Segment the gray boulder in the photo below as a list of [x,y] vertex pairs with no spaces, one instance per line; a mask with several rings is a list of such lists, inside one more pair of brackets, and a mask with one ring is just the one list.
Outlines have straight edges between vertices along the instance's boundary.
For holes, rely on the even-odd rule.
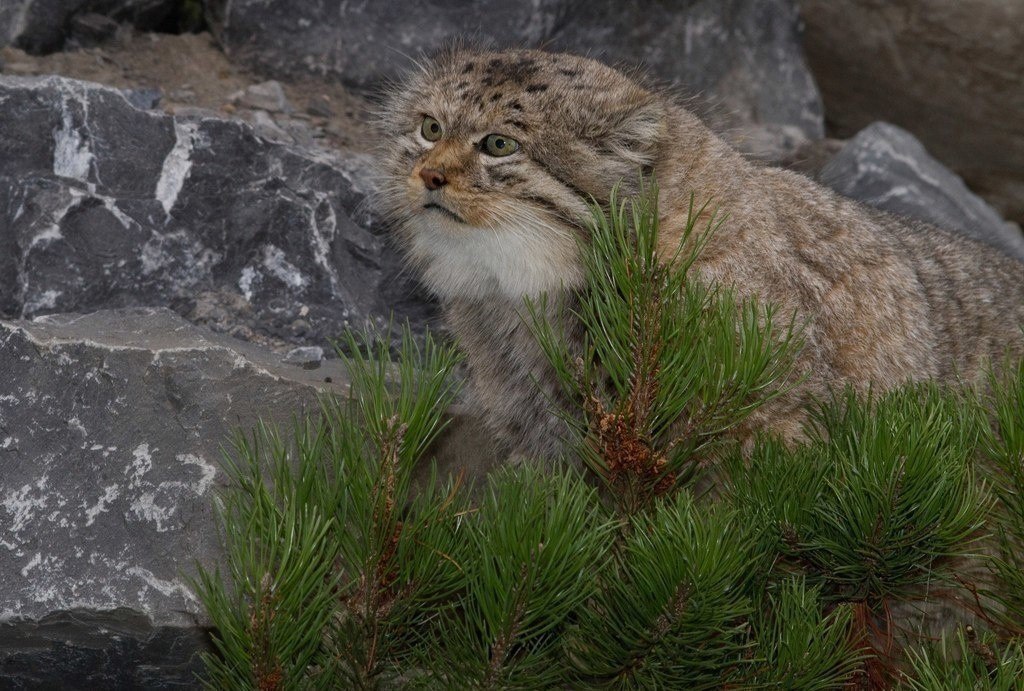
[[1024,236],[1017,225],[1004,221],[994,209],[967,188],[962,179],[931,156],[917,139],[907,131],[888,123],[876,122],[858,133],[821,169],[819,180],[840,193],[886,211],[926,221],[941,227],[960,232],[969,237],[996,247],[1024,262]]
[[579,2],[575,0],[539,0],[528,3],[510,3],[493,0],[472,4],[440,1],[396,0],[368,3],[326,3],[315,0],[215,0],[209,4],[213,30],[230,56],[274,76],[291,77],[310,73],[338,78],[351,87],[371,88],[414,67],[413,60],[466,37],[475,44],[498,47],[536,46],[591,55],[613,64],[644,65],[655,78],[697,97],[701,112],[721,129],[743,124],[793,125],[811,139],[823,136],[822,107],[818,91],[803,60],[798,33],[797,15],[793,0],[694,0],[672,3],[651,0]]
[[[188,582],[197,561],[211,567],[220,561],[221,546],[213,511],[214,492],[226,479],[220,465],[222,449],[235,429],[249,430],[259,418],[282,424],[314,407],[321,392],[345,392],[347,377],[338,360],[322,361],[315,370],[286,362],[265,348],[198,328],[166,309],[136,308],[81,315],[50,315],[31,321],[0,321],[0,489],[0,675],[6,688],[177,688],[194,686],[199,654],[208,644],[204,628],[208,623]],[[472,479],[495,463],[488,439],[475,420],[456,409],[453,424],[435,449],[443,473],[465,470]]]
[[995,0],[799,0],[800,8],[807,25],[805,36],[808,61],[825,98],[829,122],[837,136],[848,137],[879,119],[910,129],[936,157],[959,174],[1006,218],[1024,225],[1024,1]]
[[712,126],[729,137],[733,128],[755,125],[793,128],[811,140],[824,136],[823,107],[818,89],[803,57],[795,3],[790,0],[689,0],[684,2],[600,0],[577,5],[572,16],[554,35],[551,47],[584,54],[590,54],[616,65],[640,65],[655,79],[679,89],[683,94],[695,97],[692,105]]
[[264,140],[243,123],[208,117],[176,118],[157,112],[136,110],[118,90],[61,78],[25,79],[0,76],[0,244],[0,316],[26,318],[53,312],[87,312],[102,308],[148,305],[170,306],[183,315],[237,334],[322,346],[349,325],[361,326],[368,320],[385,320],[391,312],[420,326],[432,317],[432,308],[383,237],[364,200],[371,189],[372,160],[362,155],[309,151]]
[[557,27],[571,18],[572,0],[536,0],[528,3],[493,0],[471,3],[436,0],[380,0],[373,2],[335,3],[312,0],[212,0],[206,4],[211,26],[228,55],[273,76],[293,77],[311,74],[341,78],[349,86],[370,87],[411,67],[424,51],[433,51],[463,38],[483,42],[499,41],[506,45],[535,45],[550,38]]
[[[249,428],[261,417],[282,422],[312,406],[321,390],[344,391],[346,378],[337,361],[327,362],[314,372],[280,362],[274,354],[238,340],[205,332],[164,309],[133,309],[85,315],[55,315],[31,321],[0,322],[0,455],[0,652],[0,677],[28,681],[61,678],[38,663],[49,656],[65,673],[90,659],[89,649],[110,648],[109,657],[134,654],[136,665],[170,665],[165,674],[187,684],[198,663],[167,640],[190,645],[194,656],[204,620],[187,579],[197,561],[213,566],[221,553],[213,512],[213,491],[224,475],[218,466],[222,447],[236,428]],[[142,684],[143,678],[116,680],[129,671],[104,664],[94,670],[78,669],[77,674],[96,673],[81,688],[125,688]],[[54,645],[77,651],[62,661],[54,653]],[[129,639],[132,649],[112,634],[101,635],[102,627]]]

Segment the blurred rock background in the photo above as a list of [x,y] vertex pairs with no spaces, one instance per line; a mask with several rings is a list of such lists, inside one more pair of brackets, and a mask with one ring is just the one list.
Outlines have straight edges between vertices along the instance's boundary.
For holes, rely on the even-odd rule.
[[[996,0],[800,0],[604,0],[328,2],[321,0],[0,0],[0,580],[0,677],[16,688],[168,688],[194,685],[204,623],[187,581],[193,560],[216,561],[218,546],[211,507],[220,449],[230,431],[264,418],[284,423],[324,391],[344,391],[345,375],[330,358],[330,340],[346,327],[408,319],[417,331],[437,326],[433,303],[401,265],[372,203],[375,169],[370,110],[381,89],[423,55],[458,39],[487,46],[537,46],[586,54],[619,65],[641,65],[752,160],[795,169],[867,204],[955,229],[1024,258],[1024,5]],[[495,461],[472,417],[460,413],[437,455],[449,467],[473,467]]]

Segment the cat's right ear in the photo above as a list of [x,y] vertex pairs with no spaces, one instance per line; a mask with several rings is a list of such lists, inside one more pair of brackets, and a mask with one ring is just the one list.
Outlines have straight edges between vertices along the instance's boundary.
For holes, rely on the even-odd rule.
[[639,168],[651,166],[657,157],[667,130],[667,110],[664,104],[655,98],[612,114],[605,136],[605,144],[618,156]]

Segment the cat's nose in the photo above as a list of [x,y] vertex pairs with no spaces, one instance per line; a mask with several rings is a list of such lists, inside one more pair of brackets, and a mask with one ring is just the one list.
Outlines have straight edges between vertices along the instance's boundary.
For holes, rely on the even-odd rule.
[[428,190],[436,190],[447,184],[446,176],[439,170],[431,168],[424,168],[420,170],[419,175],[423,181]]

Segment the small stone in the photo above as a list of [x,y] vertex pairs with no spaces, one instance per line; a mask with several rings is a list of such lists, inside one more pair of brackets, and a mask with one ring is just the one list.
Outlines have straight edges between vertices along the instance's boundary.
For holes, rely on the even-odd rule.
[[273,112],[286,112],[292,110],[281,84],[275,80],[271,80],[250,86],[237,95],[237,104],[243,107]]
[[331,104],[331,99],[326,95],[320,94],[312,97],[308,102],[306,110],[310,115],[326,118],[332,117],[334,113]]
[[125,97],[131,105],[140,110],[152,110],[158,108],[162,97],[162,92],[160,88],[145,88],[129,89],[123,90]]
[[300,366],[304,369],[315,369],[319,368],[324,356],[323,348],[319,346],[305,346],[295,348],[289,351],[283,359],[283,363],[296,365]]
[[108,40],[116,34],[119,26],[117,22],[101,14],[95,13],[86,13],[72,18],[70,25],[70,37],[78,45],[82,47],[95,46]]
[[284,118],[279,123],[282,127],[289,135],[292,141],[300,146],[308,147],[313,145],[314,131],[307,123],[300,120],[295,120],[291,118]]
[[214,118],[218,117],[218,113],[210,109],[186,105],[178,105],[165,107],[165,111],[181,119],[191,119],[198,120],[206,118]]
[[288,132],[281,128],[271,116],[269,113],[263,110],[254,110],[251,116],[251,123],[258,134],[263,137],[270,140],[290,144],[295,142]]
[[176,101],[189,103],[193,101],[195,97],[195,92],[189,89],[178,89],[169,93],[169,99]]

